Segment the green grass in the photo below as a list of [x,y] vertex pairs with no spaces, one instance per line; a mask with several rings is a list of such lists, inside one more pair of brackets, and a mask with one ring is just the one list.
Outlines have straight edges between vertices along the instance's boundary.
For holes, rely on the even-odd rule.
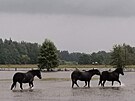
[[57,68],[112,68],[112,66],[108,65],[104,66],[106,65],[61,65]]
[[6,65],[0,65],[0,68],[37,68],[37,65],[36,64],[34,65],[29,64],[25,65],[15,65],[10,64]]
[[135,65],[129,65],[127,66],[125,67],[127,68],[135,68]]
[[[108,65],[61,65],[58,67],[56,67],[61,69],[68,68],[66,69],[71,68],[112,68],[112,66]],[[0,65],[0,68],[38,68],[37,65],[38,64],[33,64],[19,65],[15,65],[9,64],[7,65]],[[125,66],[128,68],[135,68],[135,65],[127,65],[129,66]]]
[[[113,68],[113,66],[109,65],[61,65],[57,68]],[[135,68],[135,65],[127,65],[126,68]]]

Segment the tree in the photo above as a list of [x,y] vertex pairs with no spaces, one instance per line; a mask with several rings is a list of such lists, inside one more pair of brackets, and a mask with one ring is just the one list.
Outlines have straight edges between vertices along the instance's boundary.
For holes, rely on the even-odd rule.
[[122,45],[115,45],[113,48],[113,52],[112,50],[111,57],[112,61],[111,64],[116,66],[119,67],[125,67],[127,65],[134,65],[135,63],[135,58],[134,60],[135,56],[135,51],[134,47],[132,47],[129,45],[124,44]]
[[57,48],[55,47],[54,43],[47,39],[45,39],[45,40],[40,48],[40,50],[38,60],[39,68],[42,69],[47,69],[47,71],[48,71],[53,68],[57,67],[59,65],[58,54]]
[[129,45],[123,44],[123,49],[125,52],[125,65],[134,65],[135,63],[135,54],[134,47],[132,47]]
[[107,53],[104,51],[100,51],[96,53],[94,51],[91,55],[92,64],[93,63],[97,63],[101,65],[105,65],[109,64],[110,59],[110,55],[109,52]]
[[83,55],[79,57],[78,65],[79,64],[83,65],[87,64],[91,64],[91,60],[90,55],[86,54],[81,54]]
[[111,54],[111,58],[112,60],[111,65],[113,65],[117,67],[124,67],[125,65],[125,51],[123,47],[124,46],[119,45],[115,45],[113,48],[113,50]]
[[24,65],[25,64],[31,59],[27,56],[29,55],[22,55],[21,57],[21,61]]
[[38,60],[37,59],[39,52],[39,50],[40,46],[36,43],[31,44],[33,43],[26,43],[28,44],[24,46],[26,46],[27,54],[30,59],[29,63],[32,64],[38,63],[37,62]]

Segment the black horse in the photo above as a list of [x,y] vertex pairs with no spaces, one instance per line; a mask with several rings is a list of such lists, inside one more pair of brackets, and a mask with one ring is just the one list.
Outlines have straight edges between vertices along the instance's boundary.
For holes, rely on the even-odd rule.
[[15,86],[16,88],[16,84],[17,82],[20,83],[20,88],[23,89],[22,84],[23,83],[29,83],[30,88],[34,87],[33,86],[33,81],[35,76],[37,76],[40,80],[42,78],[41,75],[41,74],[40,70],[31,70],[26,73],[22,73],[20,72],[15,73],[13,77],[13,83],[11,87],[11,91]]
[[86,87],[87,86],[87,82],[88,83],[88,87],[90,87],[90,81],[93,75],[100,75],[100,71],[98,69],[94,69],[86,71],[81,71],[77,69],[76,70],[72,72],[71,76],[72,82],[72,89],[75,83],[76,84],[78,88],[80,86],[77,84],[77,80],[84,81],[85,81],[85,86],[83,87]]
[[[113,71],[112,72],[108,71],[103,71],[100,76],[100,80],[98,85],[102,84],[100,85],[104,87],[105,82],[108,81],[112,81],[112,87],[114,82],[115,81],[119,82],[120,86],[121,84],[121,83],[119,79],[119,74],[124,75],[123,68],[118,68]],[[102,81],[103,81],[103,82],[102,83]]]

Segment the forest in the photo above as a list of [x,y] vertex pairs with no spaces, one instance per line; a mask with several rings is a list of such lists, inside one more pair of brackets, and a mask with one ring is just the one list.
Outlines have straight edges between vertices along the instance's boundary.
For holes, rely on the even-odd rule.
[[0,39],[0,64],[35,64],[37,63],[37,59],[39,51],[39,45],[36,43],[30,43],[22,41],[23,42],[12,41],[11,39],[7,40],[7,39],[4,40]]
[[[37,64],[38,62],[39,51],[41,46],[41,45],[37,43],[33,43],[21,41],[21,42],[14,41],[11,39],[6,39],[4,40],[0,39],[0,64]],[[61,64],[84,64],[82,65],[88,64],[86,65],[91,64],[95,65],[98,64],[103,65],[107,65],[112,63],[112,52],[110,51],[111,52],[102,51],[90,53],[89,54],[77,52],[69,53],[68,50],[58,50],[58,56],[60,65]],[[123,45],[119,47],[124,47],[124,60],[127,65],[134,65],[135,63],[135,48],[130,46],[131,45]],[[117,47],[113,47],[114,49]]]

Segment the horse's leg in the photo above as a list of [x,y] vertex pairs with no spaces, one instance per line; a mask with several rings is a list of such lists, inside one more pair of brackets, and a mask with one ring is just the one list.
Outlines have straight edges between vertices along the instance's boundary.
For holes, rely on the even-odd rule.
[[20,84],[20,88],[23,90],[21,81]]
[[121,82],[118,80],[117,80],[119,83],[121,86]]
[[77,80],[76,79],[72,79],[72,89],[75,83],[76,84],[78,88],[80,86],[77,84]]
[[32,81],[32,88],[34,86]]
[[29,82],[29,87],[32,88],[33,86],[33,82]]
[[106,81],[105,79],[102,84],[103,88]]
[[90,79],[88,82],[88,87],[90,87]]
[[72,88],[73,88],[76,80],[74,79],[72,79]]
[[103,86],[103,84],[104,80],[100,81],[101,86]]
[[32,88],[32,85],[30,81],[29,83],[29,87]]
[[98,85],[100,85],[100,83],[102,87],[102,81],[103,80],[100,80]]
[[74,85],[74,81],[72,81],[72,89]]
[[113,80],[112,83],[112,87],[114,83],[114,82]]
[[11,85],[11,91],[14,87],[15,86],[16,88],[16,82],[12,82],[14,83]]
[[85,81],[85,83],[84,87],[88,86],[87,85],[87,81]]
[[78,87],[80,86],[77,84],[77,80],[76,79],[75,83],[77,86]]
[[98,85],[100,85],[100,83],[102,87],[102,74],[101,76],[100,74],[100,79]]

